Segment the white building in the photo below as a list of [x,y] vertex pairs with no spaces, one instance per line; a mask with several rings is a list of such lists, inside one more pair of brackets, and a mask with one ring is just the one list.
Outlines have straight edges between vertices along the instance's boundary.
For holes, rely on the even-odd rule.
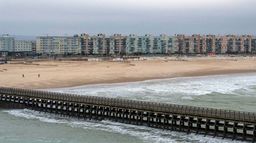
[[141,37],[142,41],[142,46],[141,51],[142,49],[141,53],[144,54],[148,54],[153,52],[153,48],[154,44],[153,46],[154,42],[153,44],[154,40],[154,37],[152,35],[148,34],[146,34],[146,35]]
[[15,45],[14,52],[32,52],[32,46],[33,42],[32,41],[20,40],[15,40]]
[[173,46],[174,40],[172,36],[168,36],[164,34],[161,34],[159,38],[160,43],[160,47],[162,48],[158,49],[161,51],[156,51],[161,53],[164,54],[169,54],[174,52],[174,50]]
[[112,55],[117,55],[124,54],[125,52],[126,40],[125,36],[123,36],[120,34],[115,34],[111,36],[110,35],[109,42],[110,40],[109,45],[109,54]]
[[125,49],[126,53],[127,54],[134,54],[139,52],[138,45],[138,36],[133,34],[132,34],[128,36],[127,35],[126,42],[126,51]]
[[153,36],[149,34],[147,34],[143,36],[138,36],[133,34],[126,37],[126,54],[137,54],[135,53],[142,54],[168,54],[174,52],[173,49],[173,45],[174,41],[173,37],[165,35],[155,36]]
[[93,46],[92,45],[93,53],[93,54],[98,55],[104,55],[108,54],[109,48],[109,38],[107,38],[105,34],[99,34],[95,36],[92,36],[92,40],[91,38],[92,42]]
[[37,37],[36,46],[36,52],[39,54],[48,54],[57,55],[74,54],[80,54],[81,52],[81,42],[80,37],[76,36],[40,36],[42,37]]
[[3,52],[13,52],[14,50],[14,44],[15,40],[14,37],[12,37],[8,35],[3,35],[1,36],[0,37],[0,51]]

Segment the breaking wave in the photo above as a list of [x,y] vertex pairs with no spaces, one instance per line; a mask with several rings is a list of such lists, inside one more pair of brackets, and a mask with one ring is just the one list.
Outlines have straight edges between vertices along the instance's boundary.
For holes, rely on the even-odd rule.
[[256,111],[254,104],[256,101],[256,76],[255,72],[250,74],[241,74],[219,75],[213,76],[191,77],[183,77],[168,79],[151,80],[139,82],[122,83],[114,84],[109,84],[91,85],[76,87],[68,88],[50,89],[50,91],[65,93],[70,93],[83,95],[107,97],[149,101],[169,103],[190,105],[194,106],[203,106],[215,108],[233,109],[236,110]]

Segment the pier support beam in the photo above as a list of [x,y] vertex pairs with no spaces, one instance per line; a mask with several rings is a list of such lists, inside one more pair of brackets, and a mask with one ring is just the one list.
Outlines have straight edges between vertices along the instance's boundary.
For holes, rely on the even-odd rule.
[[235,140],[237,136],[237,124],[239,123],[235,122],[233,124],[233,136],[232,140]]

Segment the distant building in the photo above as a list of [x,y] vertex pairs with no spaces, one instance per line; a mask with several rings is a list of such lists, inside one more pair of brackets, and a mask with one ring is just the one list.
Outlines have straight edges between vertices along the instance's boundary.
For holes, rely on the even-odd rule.
[[254,37],[250,35],[226,35],[222,36],[218,35],[193,35],[191,36],[179,34],[173,37],[173,47],[174,53],[183,54],[242,54],[251,53],[254,49]]
[[[144,35],[140,36],[133,34],[126,36],[120,34],[116,34],[108,36],[104,34],[99,34],[91,36],[85,33],[78,36],[42,36],[37,38],[36,45],[36,49],[32,42],[32,50],[39,54],[54,55],[61,55],[74,54],[91,55],[112,56],[129,55],[133,55],[140,54],[138,55],[157,54],[182,54],[187,55],[204,54],[208,54],[212,55],[217,54],[245,54],[256,53],[256,40],[255,36],[249,35],[201,35],[197,34],[191,35],[178,34],[171,36],[163,34],[156,36],[149,34]],[[12,48],[13,38],[9,36],[4,36],[6,37],[1,39],[2,43],[10,43],[8,44],[3,44],[6,46],[1,46],[2,51],[7,51]],[[14,51],[21,51],[29,48],[25,46],[28,41],[18,41],[23,47],[21,48],[13,47]]]
[[140,53],[145,54],[151,54],[156,53],[155,49],[156,49],[158,45],[155,45],[156,42],[158,42],[156,38],[155,40],[156,37],[155,37],[150,34],[146,34],[145,36],[140,36],[138,46],[140,50]]
[[32,52],[33,42],[32,41],[20,40],[15,40],[15,45],[14,52]]
[[14,37],[7,35],[3,35],[1,36],[0,37],[0,51],[3,52],[13,52],[15,47],[14,42],[15,44],[15,40]]
[[115,34],[111,36],[110,35],[109,42],[110,40],[109,45],[110,43],[109,48],[109,54],[112,55],[121,55],[125,54],[126,42],[126,37],[121,35],[122,34]]
[[81,40],[79,36],[75,35],[76,36],[45,36],[37,37],[36,46],[36,51],[38,54],[55,55],[60,55],[77,54],[81,54]]
[[82,55],[92,55],[93,53],[93,46],[91,38],[88,34],[84,33],[80,35],[81,41],[81,51]]
[[174,36],[174,53],[179,54],[186,54],[186,49],[189,45],[188,44],[186,45],[185,35],[182,34],[178,34]]
[[205,47],[206,45],[205,52],[208,53],[216,53],[216,44],[215,46],[216,42],[215,43],[216,39],[215,35],[207,35],[203,37],[205,37]]
[[256,37],[254,36],[253,35],[251,42],[251,53],[256,53]]
[[254,36],[250,35],[244,35],[242,36],[243,40],[243,46],[241,50],[240,51],[240,52],[245,53],[251,53],[252,49],[252,37]]
[[99,34],[95,36],[93,36],[91,37],[92,43],[92,50],[94,55],[107,55],[109,50],[109,40],[106,36],[105,34]]
[[126,41],[126,46],[125,53],[129,55],[130,54],[136,54],[140,52],[138,48],[138,36],[134,34],[129,34],[131,35],[127,36]]
[[36,52],[36,41],[32,41],[32,54],[34,54],[35,56]]

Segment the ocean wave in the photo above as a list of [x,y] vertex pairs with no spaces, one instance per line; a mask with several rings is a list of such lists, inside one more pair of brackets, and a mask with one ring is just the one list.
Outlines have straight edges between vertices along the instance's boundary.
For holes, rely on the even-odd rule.
[[[139,82],[124,83],[114,84],[92,85],[69,88],[54,89],[50,89],[50,91],[65,93],[71,93],[83,95],[98,96],[108,97],[115,98],[134,99],[140,100],[162,102],[168,102],[172,103],[178,100],[193,100],[194,97],[212,94],[212,93],[227,94],[234,94],[240,96],[240,95],[244,96],[245,95],[253,97],[256,97],[255,93],[256,91],[255,87],[256,83],[256,74],[232,74],[230,75],[204,76],[200,77],[183,77],[170,79],[154,80]],[[240,90],[245,90],[245,92],[240,92]]]
[[55,124],[64,124],[69,126],[73,128],[82,128],[88,130],[99,130],[114,133],[133,136],[141,139],[145,142],[150,143],[148,142],[157,143],[167,143],[186,142],[191,143],[189,142],[206,143],[232,143],[230,142],[240,143],[237,141],[225,140],[217,138],[205,137],[201,135],[190,134],[188,135],[184,133],[170,131],[150,128],[148,127],[131,125],[119,123],[108,121],[97,121],[81,120],[73,118],[69,118],[58,115],[45,113],[41,112],[26,109],[22,110],[7,110],[3,112],[5,112],[16,117],[23,118],[31,120],[37,120],[48,123]]

